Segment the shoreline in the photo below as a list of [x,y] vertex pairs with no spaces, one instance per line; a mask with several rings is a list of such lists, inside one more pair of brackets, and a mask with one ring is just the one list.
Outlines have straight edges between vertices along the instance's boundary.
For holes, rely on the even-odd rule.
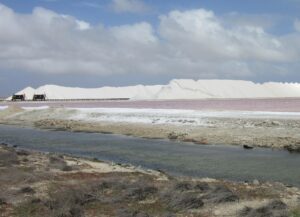
[[[196,216],[200,215],[216,217],[227,216],[248,217],[249,208],[252,213],[257,213],[263,208],[267,214],[271,212],[275,215],[288,216],[292,213],[298,213],[300,209],[300,190],[295,187],[286,187],[282,184],[266,182],[260,183],[254,179],[253,183],[246,183],[203,178],[199,179],[169,177],[157,171],[147,171],[115,164],[62,154],[47,153],[10,147],[6,145],[0,145],[0,190],[0,211],[7,216],[38,216],[42,215],[51,216],[57,212],[66,214],[76,210],[83,216],[97,216],[104,213],[108,216],[124,216],[124,204],[126,213],[139,213],[150,216]],[[56,206],[55,210],[49,209],[49,203]],[[22,181],[28,174],[32,178]],[[14,176],[14,181],[9,180]]]
[[300,138],[292,136],[290,135],[295,133],[290,131],[286,136],[285,133],[289,130],[284,130],[280,132],[272,129],[267,129],[269,132],[264,129],[247,129],[238,127],[228,128],[218,127],[220,128],[202,127],[183,127],[172,125],[163,124],[159,125],[154,125],[135,123],[130,123],[118,122],[120,123],[110,122],[95,123],[72,120],[63,120],[47,119],[35,122],[33,126],[42,129],[58,130],[74,132],[99,133],[108,134],[116,134],[151,139],[167,139],[174,141],[192,143],[199,145],[233,145],[242,146],[246,145],[252,147],[258,147],[287,150],[291,152],[300,152]]
[[156,140],[150,139],[140,139],[135,137],[129,136],[110,134],[108,135],[96,133],[85,133],[56,130],[38,129],[29,126],[25,127],[0,125],[3,141],[21,147],[50,152],[60,152],[68,154],[74,154],[80,157],[97,157],[100,159],[105,159],[109,162],[114,162],[134,165],[138,167],[140,165],[144,168],[149,168],[153,170],[159,169],[177,177],[194,177],[196,178],[207,177],[232,181],[250,182],[255,179],[263,182],[268,181],[279,182],[284,183],[288,186],[293,186],[300,187],[297,166],[300,162],[299,154],[291,154],[286,151],[280,150],[273,150],[266,148],[259,148],[252,150],[246,150],[242,147],[229,145],[196,145],[192,143],[188,143],[184,144],[180,142],[170,141],[163,139]]
[[72,118],[77,111],[76,110],[60,108],[50,108],[34,110],[24,110],[18,107],[9,107],[0,111],[0,123],[11,125],[29,126],[42,129],[63,130],[63,131],[80,132],[106,133],[126,135],[143,138],[156,139],[169,139],[174,141],[189,142],[201,145],[217,144],[235,145],[255,147],[263,147],[275,149],[284,149],[293,152],[300,152],[300,136],[299,132],[300,124],[300,120],[282,117],[280,118],[269,117],[265,118],[234,117],[203,117],[204,124],[197,125],[189,122],[191,120],[177,120],[182,122],[177,124],[165,123],[140,123],[116,121],[95,121],[92,119],[85,120],[84,118],[80,119]]

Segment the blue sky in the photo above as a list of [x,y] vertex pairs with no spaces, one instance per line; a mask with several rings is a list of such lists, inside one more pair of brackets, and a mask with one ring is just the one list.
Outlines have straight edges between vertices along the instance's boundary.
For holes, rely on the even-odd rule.
[[0,0],[3,7],[0,11],[0,44],[2,51],[0,58],[0,96],[8,95],[27,86],[39,86],[48,83],[71,86],[96,87],[107,85],[163,84],[174,78],[211,79],[244,79],[256,82],[277,81],[300,82],[299,68],[300,52],[300,0],[228,0],[224,1],[216,0],[98,0]]
[[87,21],[93,24],[102,23],[106,25],[118,25],[132,23],[145,20],[154,24],[157,24],[159,15],[167,13],[173,10],[188,10],[198,8],[203,8],[214,11],[217,15],[225,15],[234,12],[251,15],[261,15],[280,16],[281,18],[280,22],[276,30],[278,32],[286,32],[292,28],[292,21],[299,16],[300,6],[300,0],[241,0],[228,0],[224,1],[216,0],[191,0],[187,1],[183,0],[144,0],[145,4],[150,8],[146,13],[114,13],[109,5],[113,2],[110,0],[57,0],[3,0],[0,2],[20,13],[30,13],[35,6],[44,7],[59,13],[68,14]]

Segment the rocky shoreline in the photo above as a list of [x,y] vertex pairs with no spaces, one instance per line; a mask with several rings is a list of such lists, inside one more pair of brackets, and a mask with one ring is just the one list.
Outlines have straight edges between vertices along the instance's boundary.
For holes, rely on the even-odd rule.
[[96,159],[92,160],[52,153],[43,153],[20,149],[3,144],[0,147],[0,210],[1,216],[71,216],[163,216],[233,216],[244,217],[267,216],[300,216],[300,189],[292,187],[287,187],[279,183],[260,183],[256,180],[251,183],[237,182],[209,179],[195,179],[171,177],[159,172],[148,170],[147,171],[128,166],[119,165],[103,162]]

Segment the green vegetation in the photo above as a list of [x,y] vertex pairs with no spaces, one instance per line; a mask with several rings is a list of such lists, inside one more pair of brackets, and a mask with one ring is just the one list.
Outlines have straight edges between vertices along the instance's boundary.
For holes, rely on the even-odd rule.
[[291,217],[300,217],[300,206],[298,206],[298,207],[292,210],[290,216]]

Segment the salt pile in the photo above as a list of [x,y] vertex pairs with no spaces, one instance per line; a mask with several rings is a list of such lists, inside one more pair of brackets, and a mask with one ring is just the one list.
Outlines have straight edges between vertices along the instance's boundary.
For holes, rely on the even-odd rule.
[[147,86],[141,85],[122,87],[83,88],[63,87],[64,86],[48,85],[42,86],[36,89],[28,87],[18,92],[17,94],[25,94],[27,100],[32,99],[34,94],[46,94],[47,99],[108,99],[119,98],[142,99],[200,99],[223,98],[259,98],[294,97],[300,97],[300,83],[289,83],[269,82],[260,84],[249,81],[237,80],[200,80],[176,79],[165,85],[157,85]]

